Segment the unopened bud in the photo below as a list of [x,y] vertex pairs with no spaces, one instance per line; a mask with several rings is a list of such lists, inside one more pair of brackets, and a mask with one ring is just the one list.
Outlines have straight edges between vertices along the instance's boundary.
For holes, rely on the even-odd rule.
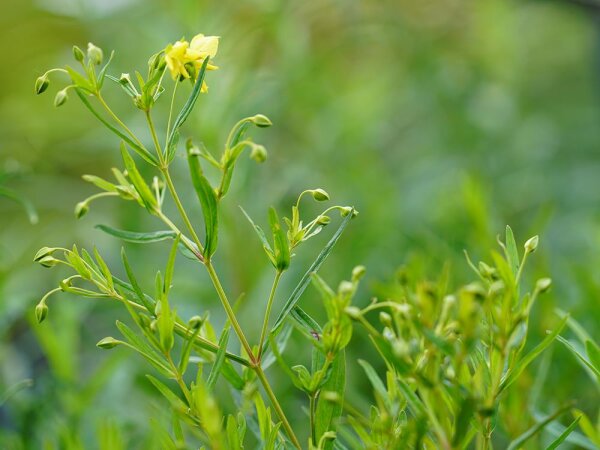
[[328,225],[331,221],[330,217],[322,215],[321,215],[317,217],[316,220],[317,225],[324,226]]
[[353,281],[357,281],[359,280],[365,275],[366,271],[366,267],[362,265],[355,266],[352,272],[352,279]]
[[350,318],[355,319],[359,319],[362,315],[361,309],[355,306],[349,306],[345,308],[345,312]]
[[105,337],[96,344],[97,347],[108,350],[113,348],[120,344],[121,342],[112,337]]
[[191,317],[189,321],[188,322],[188,326],[193,329],[196,330],[202,326],[203,322],[203,320],[201,316],[196,315],[192,317]]
[[543,293],[549,290],[550,287],[553,281],[549,278],[542,278],[537,281],[536,285],[536,289],[539,293]]
[[251,150],[250,157],[252,159],[260,163],[264,162],[267,158],[267,152],[264,146],[260,145],[253,145]]
[[35,310],[35,314],[37,322],[40,323],[44,321],[47,316],[48,312],[48,308],[45,302],[43,301],[42,301],[36,305]]
[[347,206],[346,207],[342,207],[340,208],[340,212],[342,217],[345,217],[352,213],[352,217],[356,217],[358,214],[358,210],[357,212],[354,208]]
[[272,123],[270,119],[264,115],[260,114],[257,114],[250,119],[255,126],[260,127],[268,127],[272,126]]
[[96,46],[90,42],[88,45],[87,50],[88,59],[94,63],[92,64],[99,65],[102,63],[103,59],[103,53],[102,49]]
[[46,91],[49,85],[49,80],[48,76],[45,74],[36,79],[35,86],[35,93],[39,95]]
[[351,282],[347,281],[343,281],[338,285],[338,290],[339,294],[344,295],[349,295],[353,293],[354,291],[354,284]]
[[56,266],[56,265],[61,261],[57,259],[50,255],[43,257],[36,261],[44,267],[49,268]]
[[65,88],[59,91],[58,91],[55,97],[54,102],[54,106],[57,107],[62,106],[68,99],[67,88]]
[[60,289],[64,292],[68,291],[69,287],[73,286],[72,285],[72,280],[69,278],[68,278],[61,280],[61,282],[59,284]]
[[76,204],[74,212],[77,219],[79,219],[83,217],[89,210],[89,206],[87,202],[83,201]]
[[81,62],[84,60],[85,56],[84,52],[77,46],[75,45],[72,50],[73,51],[73,55],[76,61]]
[[528,239],[524,245],[525,251],[527,253],[531,253],[535,251],[537,249],[539,241],[539,236],[535,235],[537,236],[531,237],[533,238]]
[[322,189],[319,188],[309,191],[315,200],[320,202],[321,201],[326,201],[330,199],[329,194],[325,191]]
[[43,247],[35,254],[34,258],[34,262],[38,262],[43,258],[47,256],[52,256],[53,252],[57,250],[56,248]]
[[379,319],[382,324],[383,325],[387,327],[392,327],[392,319],[391,315],[386,312],[382,311],[379,315]]

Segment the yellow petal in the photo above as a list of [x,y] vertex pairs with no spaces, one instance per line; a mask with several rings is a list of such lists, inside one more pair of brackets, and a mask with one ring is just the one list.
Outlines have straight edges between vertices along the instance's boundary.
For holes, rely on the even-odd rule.
[[203,93],[207,93],[208,91],[208,87],[206,83],[206,82],[203,81],[201,89],[201,91],[199,92]]
[[202,55],[208,55],[213,59],[216,55],[218,50],[219,36],[204,36],[203,34],[199,34],[194,37],[190,43],[190,49]]

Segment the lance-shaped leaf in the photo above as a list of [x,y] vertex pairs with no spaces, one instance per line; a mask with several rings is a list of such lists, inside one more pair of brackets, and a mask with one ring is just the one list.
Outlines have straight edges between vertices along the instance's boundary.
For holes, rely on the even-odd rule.
[[209,61],[209,57],[206,57],[199,71],[198,76],[191,93],[175,120],[167,140],[166,151],[167,153],[166,158],[168,162],[172,161],[175,154],[176,145],[173,145],[176,139],[178,139],[179,129],[187,119],[193,109],[201,90],[204,79],[207,66]]
[[[336,422],[342,413],[345,390],[346,371],[345,360],[345,351],[342,350],[335,358],[332,363],[331,372],[329,377],[322,387],[317,404],[315,416],[315,432],[318,443],[325,432],[329,431],[335,431],[336,427]],[[323,450],[329,450],[333,448],[334,440],[327,440],[324,445]],[[329,400],[326,395],[336,395],[336,401]]]
[[213,389],[215,385],[224,362],[225,362],[225,358],[230,329],[229,326],[226,326],[222,333],[218,343],[219,349],[216,355],[216,358],[210,373],[207,380],[207,388],[211,390]]
[[129,179],[134,186],[146,208],[150,213],[154,213],[156,210],[158,205],[152,191],[141,175],[133,159],[129,153],[124,143],[121,143],[121,152],[124,163],[127,170]]
[[205,229],[205,233],[204,256],[209,260],[216,250],[218,239],[218,204],[215,192],[203,173],[198,158],[199,152],[189,139],[187,144],[188,162],[193,185],[201,205],[204,219]]
[[275,267],[279,272],[285,270],[289,267],[291,258],[289,245],[287,237],[281,226],[278,216],[274,208],[272,206],[269,210],[269,221],[273,236]]

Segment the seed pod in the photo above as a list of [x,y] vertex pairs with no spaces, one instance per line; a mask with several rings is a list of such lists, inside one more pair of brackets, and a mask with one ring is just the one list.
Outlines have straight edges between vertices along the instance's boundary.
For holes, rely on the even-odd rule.
[[83,201],[76,204],[74,212],[77,219],[79,219],[83,217],[89,210],[89,206],[87,202]]
[[267,152],[264,146],[260,145],[254,144],[251,149],[250,158],[260,163],[266,161],[267,157]]
[[120,344],[121,342],[112,337],[105,337],[96,344],[97,347],[108,350],[113,348]]
[[38,323],[42,323],[45,319],[47,316],[48,312],[48,308],[45,302],[46,301],[41,301],[36,305],[35,309],[35,313],[36,319]]
[[259,127],[264,128],[272,126],[272,123],[270,119],[264,115],[260,114],[258,114],[250,118],[250,119],[255,126]]
[[524,246],[526,254],[527,253],[532,253],[537,249],[539,241],[539,236],[535,235],[537,236],[534,236],[525,242]]
[[322,189],[319,188],[315,189],[310,191],[310,192],[313,197],[316,201],[326,201],[330,199],[329,194],[325,191]]
[[67,88],[66,88],[57,92],[57,93],[54,100],[54,106],[57,107],[62,106],[68,99]]
[[76,61],[81,62],[84,60],[85,56],[84,52],[77,46],[75,45],[72,50],[73,51],[73,55]]

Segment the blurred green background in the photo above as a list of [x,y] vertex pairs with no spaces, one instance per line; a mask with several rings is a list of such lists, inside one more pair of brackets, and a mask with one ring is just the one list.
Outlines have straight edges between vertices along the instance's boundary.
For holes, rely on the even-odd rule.
[[[520,242],[534,234],[541,234],[541,248],[529,269],[530,278],[549,275],[554,279],[554,291],[537,305],[534,334],[541,337],[557,306],[569,312],[599,339],[600,249],[600,72],[597,5],[580,6],[568,1],[450,0],[330,0],[280,1],[23,0],[3,3],[0,18],[0,185],[28,198],[38,210],[39,222],[31,225],[20,205],[0,196],[0,395],[26,378],[34,381],[0,406],[0,448],[41,448],[42,441],[61,442],[61,448],[95,448],[97,429],[109,416],[130,439],[131,448],[143,448],[149,429],[148,417],[166,408],[143,377],[146,366],[125,351],[101,352],[93,344],[114,332],[114,320],[127,314],[113,304],[75,299],[63,294],[51,299],[49,319],[40,327],[32,323],[33,306],[62,278],[59,270],[48,271],[32,264],[32,256],[41,246],[97,246],[119,272],[118,243],[92,228],[98,222],[136,231],[160,228],[143,211],[115,201],[101,199],[81,222],[74,219],[73,206],[95,190],[80,179],[85,172],[109,178],[111,166],[119,167],[118,142],[88,115],[74,95],[60,110],[52,107],[52,94],[65,83],[54,76],[48,95],[34,96],[33,80],[49,68],[72,62],[71,45],[85,47],[88,41],[117,52],[110,71],[113,75],[145,68],[147,58],[170,42],[199,33],[222,36],[217,62],[221,70],[209,74],[210,94],[202,96],[184,134],[194,134],[215,152],[220,151],[230,128],[239,118],[261,112],[271,118],[275,127],[253,132],[256,141],[266,145],[270,157],[265,165],[241,162],[223,217],[225,229],[217,262],[232,298],[245,291],[242,322],[248,326],[260,320],[271,276],[260,248],[237,206],[241,205],[261,224],[271,203],[287,214],[298,193],[306,188],[323,187],[337,204],[353,204],[360,212],[322,271],[334,285],[357,264],[365,264],[370,271],[359,302],[365,303],[407,262],[424,278],[435,277],[447,261],[456,284],[472,280],[461,251],[466,247],[475,258],[487,258],[505,224],[511,224]],[[574,397],[582,409],[593,410],[598,401],[578,364],[556,345],[549,379],[547,408]],[[178,311],[184,318],[209,309],[216,324],[224,320],[206,277],[182,260],[174,289]],[[163,267],[168,245],[149,247],[126,246],[146,285],[152,286],[152,274]],[[329,230],[297,253],[294,270],[287,274],[277,301],[281,302],[333,230]],[[143,133],[144,119],[115,86],[110,86],[108,99],[133,128]],[[302,423],[301,400],[274,371],[276,389],[289,393],[283,402],[298,413],[292,419]],[[358,371],[350,377],[358,400],[369,395]],[[184,187],[187,178],[185,162],[176,158],[175,182]],[[311,291],[302,303],[318,316],[323,313]],[[373,351],[358,335],[352,352],[360,356]],[[185,200],[195,204],[188,190]]]

